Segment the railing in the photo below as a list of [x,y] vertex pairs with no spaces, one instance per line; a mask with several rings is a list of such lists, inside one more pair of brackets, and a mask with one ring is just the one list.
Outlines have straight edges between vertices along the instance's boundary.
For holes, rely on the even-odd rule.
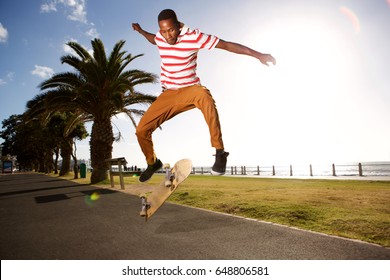
[[[360,163],[344,164],[314,165],[310,164],[306,165],[284,165],[252,166],[228,166],[226,169],[226,175],[241,175],[264,176],[307,176],[311,177],[316,176],[390,176],[390,162],[376,162],[371,163]],[[210,174],[212,168],[208,167],[193,167],[192,174]]]

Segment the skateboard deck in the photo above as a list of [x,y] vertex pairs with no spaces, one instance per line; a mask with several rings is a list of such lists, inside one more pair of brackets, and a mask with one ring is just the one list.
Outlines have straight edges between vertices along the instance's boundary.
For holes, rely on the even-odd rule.
[[144,193],[140,195],[141,201],[141,209],[140,216],[145,218],[146,222],[163,204],[177,188],[189,175],[192,169],[192,164],[191,160],[187,159],[182,159],[175,163],[174,168],[170,168],[169,164],[164,164],[165,174],[164,178],[160,184],[152,191],[148,193]]

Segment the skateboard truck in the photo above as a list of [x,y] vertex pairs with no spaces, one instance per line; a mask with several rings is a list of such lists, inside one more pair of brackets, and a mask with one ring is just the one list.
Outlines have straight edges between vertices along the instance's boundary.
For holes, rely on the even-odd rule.
[[147,221],[148,216],[147,211],[150,207],[150,203],[147,202],[147,194],[143,193],[144,194],[140,194],[141,202],[141,208],[140,215],[141,217],[145,217],[145,221]]
[[[140,215],[141,217],[145,217],[145,221],[147,221],[148,217],[148,211],[151,207],[150,203],[147,200],[148,193],[143,193],[138,196],[141,198],[141,208]],[[165,185],[167,188],[170,187],[174,187],[173,182],[173,181],[175,178],[174,174],[171,171],[170,164],[166,163],[163,167],[165,171]]]
[[165,173],[159,185],[153,188],[153,190],[149,192],[142,193],[138,196],[141,198],[141,207],[140,216],[144,218],[146,223],[164,203],[183,181],[188,177],[191,172],[192,166],[191,160],[186,159],[182,159],[175,163],[176,164],[172,167],[168,164],[164,164],[163,168],[164,168]]
[[165,163],[163,167],[165,170],[165,186],[167,187],[171,187],[174,179],[175,179],[174,173],[171,172],[170,164],[166,163],[166,165]]

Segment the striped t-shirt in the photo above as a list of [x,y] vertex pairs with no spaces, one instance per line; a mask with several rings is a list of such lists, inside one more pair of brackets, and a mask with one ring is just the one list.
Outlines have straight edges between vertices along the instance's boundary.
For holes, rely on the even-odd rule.
[[184,25],[178,37],[175,45],[169,45],[159,31],[155,37],[155,41],[158,47],[161,59],[161,72],[160,81],[163,88],[167,89],[180,88],[197,84],[200,84],[200,80],[196,73],[197,63],[197,54],[200,49],[205,49],[212,50],[217,44],[219,40],[216,36],[205,34],[198,30],[199,29],[192,30],[188,27]]

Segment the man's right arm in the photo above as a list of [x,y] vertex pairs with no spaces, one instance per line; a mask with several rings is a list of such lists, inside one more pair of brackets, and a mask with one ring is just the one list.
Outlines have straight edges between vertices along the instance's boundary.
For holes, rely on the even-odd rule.
[[138,32],[146,38],[151,44],[156,45],[155,38],[155,34],[154,34],[147,32],[141,28],[141,26],[137,23],[132,23],[133,30],[137,31]]

